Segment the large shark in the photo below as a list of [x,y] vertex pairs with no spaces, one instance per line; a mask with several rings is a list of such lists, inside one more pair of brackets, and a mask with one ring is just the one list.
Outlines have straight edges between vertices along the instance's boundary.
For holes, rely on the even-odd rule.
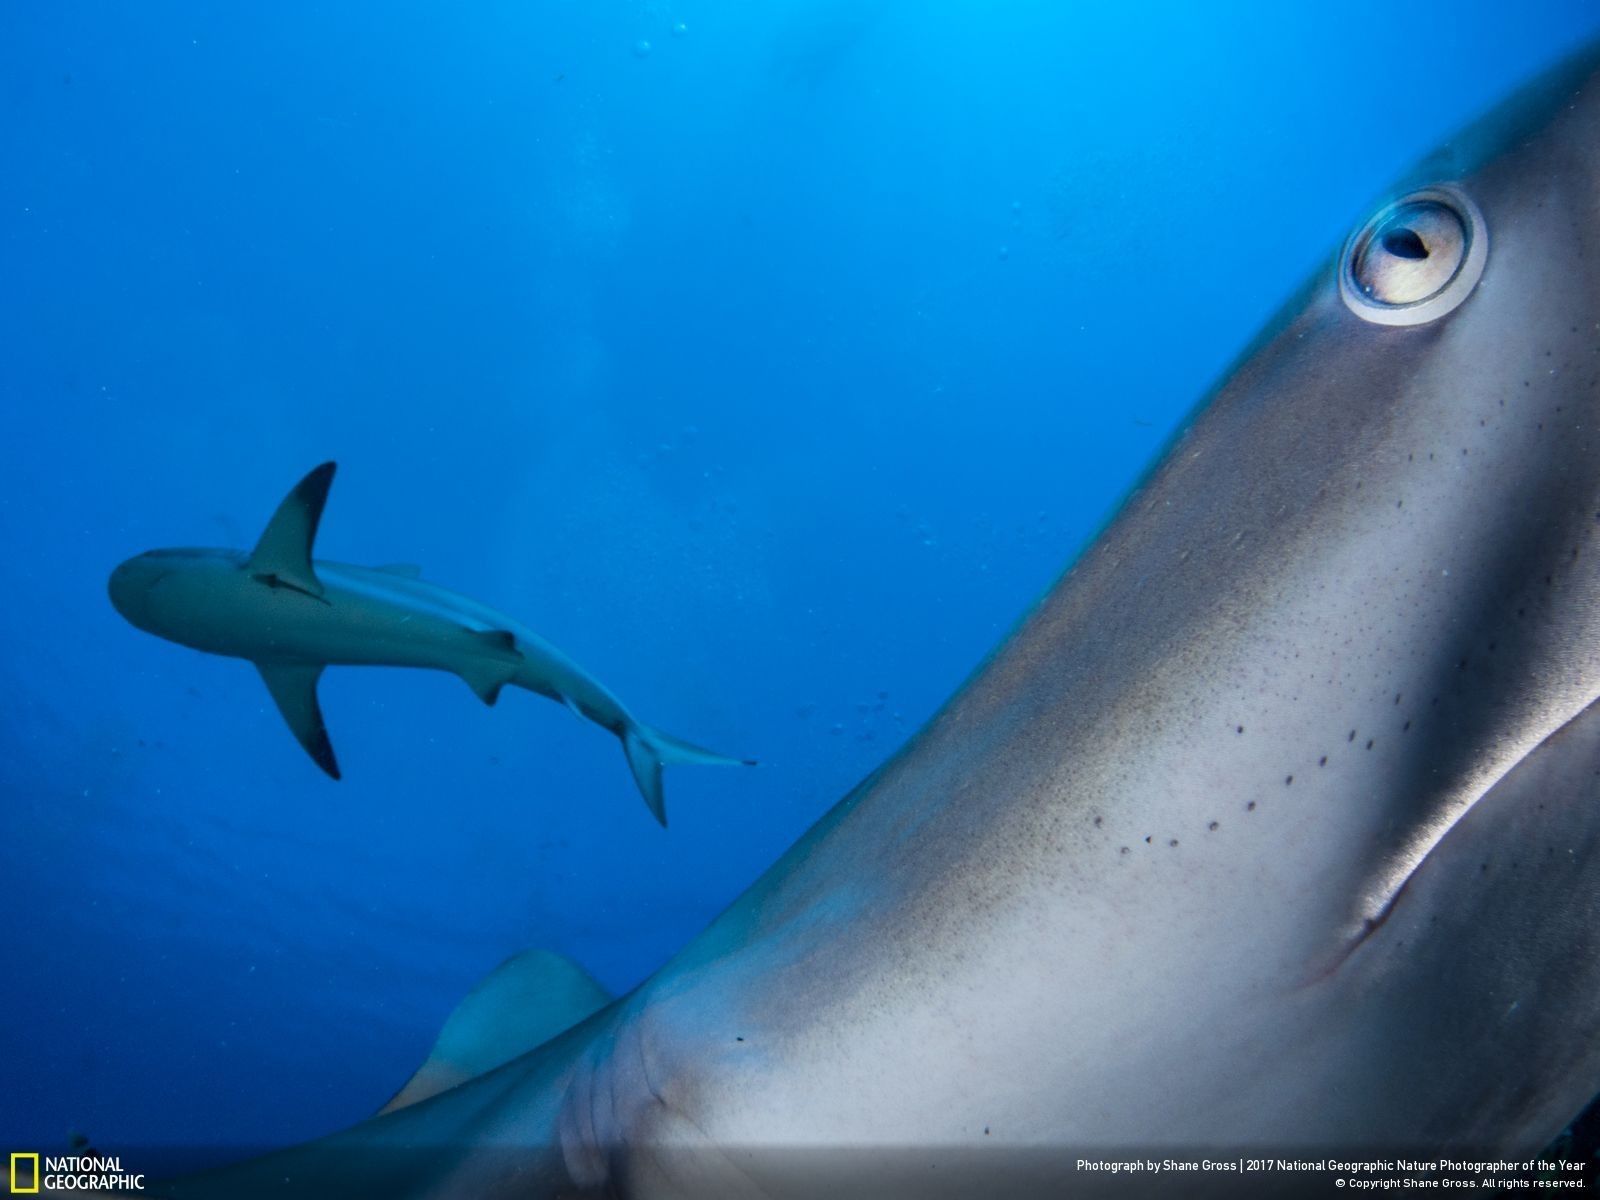
[[665,827],[666,816],[661,775],[663,763],[754,764],[708,751],[639,722],[600,682],[525,626],[487,606],[419,578],[416,568],[405,565],[369,568],[312,559],[313,545],[336,466],[328,461],[309,472],[282,501],[251,553],[226,549],[166,549],[150,551],[123,562],[110,574],[109,593],[113,605],[134,626],[185,646],[253,661],[292,733],[322,770],[338,780],[340,771],[316,694],[320,676],[327,665],[378,665],[435,668],[459,675],[488,706],[508,684],[552,698],[618,736],[638,787],[654,817]]
[[[1404,1148],[1528,1156],[1557,1134],[1600,1084],[1600,54],[1590,51],[1469,129],[1393,188],[1213,393],[1113,521],[1017,631],[911,742],[848,795],[719,919],[651,979],[523,1055],[488,1054],[483,1075],[325,1140],[171,1186],[173,1196],[624,1197],[1007,1194],[1108,1182],[1076,1161],[1165,1146],[1230,1163],[1222,1148]],[[491,1018],[503,1052],[518,1017]]]

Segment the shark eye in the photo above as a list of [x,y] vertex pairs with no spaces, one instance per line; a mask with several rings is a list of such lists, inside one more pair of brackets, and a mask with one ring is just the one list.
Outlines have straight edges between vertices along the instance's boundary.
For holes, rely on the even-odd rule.
[[1356,233],[1344,249],[1340,269],[1340,294],[1353,313],[1370,322],[1393,326],[1418,325],[1438,319],[1461,305],[1481,277],[1487,254],[1487,239],[1482,216],[1472,202],[1456,188],[1442,185],[1411,193],[1385,207]]

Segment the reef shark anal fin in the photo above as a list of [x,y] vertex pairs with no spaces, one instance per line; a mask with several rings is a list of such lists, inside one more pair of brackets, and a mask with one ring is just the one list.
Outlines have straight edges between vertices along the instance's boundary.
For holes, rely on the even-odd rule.
[[505,960],[473,989],[450,1014],[425,1062],[380,1112],[387,1113],[421,1101],[487,1072],[538,1047],[608,1004],[612,998],[588,973],[567,958],[544,950],[528,950]]
[[317,695],[317,685],[324,668],[323,664],[294,664],[256,663],[257,668],[273,699],[293,734],[320,768],[336,781],[342,777],[326,728]]
[[312,547],[337,464],[329,460],[309,472],[282,501],[263,532],[249,560],[248,569],[258,579],[272,587],[287,587],[318,599],[323,599],[324,588],[312,567]]
[[459,675],[486,705],[492,706],[497,702],[501,689],[512,680],[526,659],[516,644],[515,635],[507,630],[471,630],[471,635],[483,648],[483,655],[475,657],[460,669]]

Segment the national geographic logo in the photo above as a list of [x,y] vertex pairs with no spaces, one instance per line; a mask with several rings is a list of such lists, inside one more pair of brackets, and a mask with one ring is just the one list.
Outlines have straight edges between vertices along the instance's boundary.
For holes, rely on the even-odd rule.
[[122,1194],[144,1191],[145,1175],[125,1171],[118,1156],[94,1155],[43,1156],[36,1152],[12,1152],[9,1160],[8,1190],[10,1195],[34,1195],[44,1193],[77,1192],[96,1194]]

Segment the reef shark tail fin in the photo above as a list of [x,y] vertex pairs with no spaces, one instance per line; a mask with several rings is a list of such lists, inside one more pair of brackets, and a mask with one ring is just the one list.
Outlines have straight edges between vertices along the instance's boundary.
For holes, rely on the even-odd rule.
[[528,1053],[607,1005],[612,998],[590,975],[569,959],[549,951],[533,949],[509,957],[484,978],[450,1013],[424,1063],[378,1113],[392,1112],[443,1092]]
[[329,460],[309,472],[282,501],[264,530],[249,560],[248,568],[255,577],[273,587],[288,587],[319,599],[323,598],[324,588],[312,566],[312,548],[337,464]]
[[661,775],[663,765],[684,765],[755,766],[755,761],[720,754],[632,721],[624,730],[622,738],[626,756],[637,785],[649,809],[663,827],[667,825]]
[[326,728],[317,693],[317,685],[324,668],[324,664],[298,664],[256,663],[257,668],[277,707],[293,734],[318,766],[335,780],[341,779],[341,774]]

